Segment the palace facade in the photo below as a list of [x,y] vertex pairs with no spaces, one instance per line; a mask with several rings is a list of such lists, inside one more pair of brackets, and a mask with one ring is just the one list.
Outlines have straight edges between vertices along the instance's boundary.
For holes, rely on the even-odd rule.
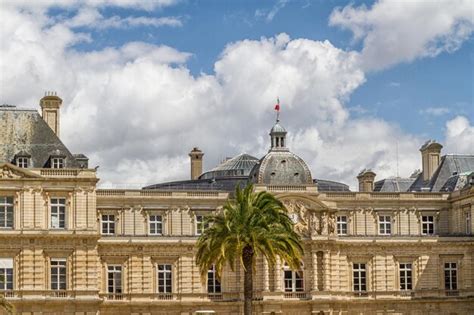
[[195,260],[195,242],[206,227],[205,217],[219,209],[232,194],[235,186],[253,182],[257,191],[268,190],[286,205],[298,231],[304,239],[305,255],[299,271],[291,270],[280,261],[271,266],[261,256],[256,265],[254,309],[257,314],[457,314],[474,314],[474,155],[441,155],[442,145],[430,140],[421,147],[421,170],[408,178],[389,178],[375,181],[375,171],[365,169],[358,175],[359,191],[353,192],[344,184],[313,177],[306,163],[286,147],[286,131],[278,120],[270,131],[270,151],[260,159],[247,154],[239,155],[206,172],[202,169],[204,153],[195,147],[190,153],[191,179],[126,190],[97,188],[98,180],[95,169],[90,169],[86,155],[71,153],[59,138],[61,98],[47,94],[40,102],[42,113],[7,105],[0,106],[0,293],[23,315],[69,315],[128,314],[141,315],[242,314],[243,269],[226,270],[219,280],[211,267],[205,280],[201,279]]

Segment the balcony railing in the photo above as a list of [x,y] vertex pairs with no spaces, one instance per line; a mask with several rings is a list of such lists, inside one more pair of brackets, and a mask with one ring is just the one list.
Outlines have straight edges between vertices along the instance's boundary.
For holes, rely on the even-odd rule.
[[[0,290],[0,296],[4,296],[7,300],[14,299],[30,300],[47,299],[68,299],[83,298],[95,300],[100,299],[110,302],[127,302],[131,301],[140,302],[147,301],[161,303],[175,303],[180,301],[201,302],[239,302],[243,301],[243,292],[205,293],[100,293],[97,291],[81,291],[67,290],[63,291],[47,290]],[[423,290],[403,291],[366,291],[362,292],[346,291],[323,291],[301,292],[254,292],[254,300],[266,301],[269,300],[305,300],[325,298],[336,298],[342,300],[357,300],[361,299],[378,300],[393,300],[424,299],[428,298],[463,299],[474,297],[474,289],[446,290],[439,290],[437,289],[429,290],[421,289]]]
[[296,299],[301,300],[310,299],[311,297],[311,295],[309,293],[305,292],[285,292],[284,294],[284,298],[287,299]]

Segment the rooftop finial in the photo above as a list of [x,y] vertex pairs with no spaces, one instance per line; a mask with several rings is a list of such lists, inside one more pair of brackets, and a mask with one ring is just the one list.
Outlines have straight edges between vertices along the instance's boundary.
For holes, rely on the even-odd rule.
[[277,98],[277,102],[275,106],[275,108],[274,108],[277,113],[276,120],[276,122],[279,122],[280,106],[280,101],[278,96]]

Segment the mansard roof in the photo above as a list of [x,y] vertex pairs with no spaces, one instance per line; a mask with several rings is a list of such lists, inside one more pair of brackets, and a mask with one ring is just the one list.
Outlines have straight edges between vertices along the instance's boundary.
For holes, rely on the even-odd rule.
[[374,191],[377,192],[404,192],[408,191],[410,187],[416,179],[414,178],[388,177],[390,178],[383,179],[378,181],[374,183]]
[[59,155],[65,157],[65,167],[70,168],[80,168],[79,164],[71,153],[54,132],[42,118],[36,110],[24,109],[9,105],[2,105],[0,108],[0,130],[3,130],[0,134],[0,162],[13,162],[16,156],[25,154],[30,156],[30,167],[35,168],[41,168],[46,167],[51,156]]
[[464,173],[474,172],[474,155],[457,155],[452,154],[443,156],[437,169],[429,182],[424,182],[421,173],[409,189],[409,191],[420,191],[425,190],[434,192],[447,191],[452,191],[458,189],[456,184],[453,184],[455,180],[451,177]]

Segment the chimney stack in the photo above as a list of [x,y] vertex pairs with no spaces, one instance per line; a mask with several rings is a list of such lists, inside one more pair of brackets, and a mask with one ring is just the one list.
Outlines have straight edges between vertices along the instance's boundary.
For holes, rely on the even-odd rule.
[[191,179],[193,180],[198,179],[198,178],[202,173],[203,168],[202,159],[204,153],[196,147],[194,147],[190,153],[189,152],[191,167]]
[[374,186],[374,182],[376,175],[371,169],[364,169],[358,174],[357,178],[359,182],[359,191],[362,192],[373,192]]
[[60,135],[60,108],[62,104],[62,99],[57,96],[56,92],[46,92],[44,97],[40,100],[40,104],[42,111],[42,118],[59,138]]
[[434,140],[429,140],[424,143],[420,149],[422,156],[422,171],[423,181],[429,181],[432,177],[433,173],[435,172],[439,165],[440,161],[440,156],[441,150],[443,146]]

